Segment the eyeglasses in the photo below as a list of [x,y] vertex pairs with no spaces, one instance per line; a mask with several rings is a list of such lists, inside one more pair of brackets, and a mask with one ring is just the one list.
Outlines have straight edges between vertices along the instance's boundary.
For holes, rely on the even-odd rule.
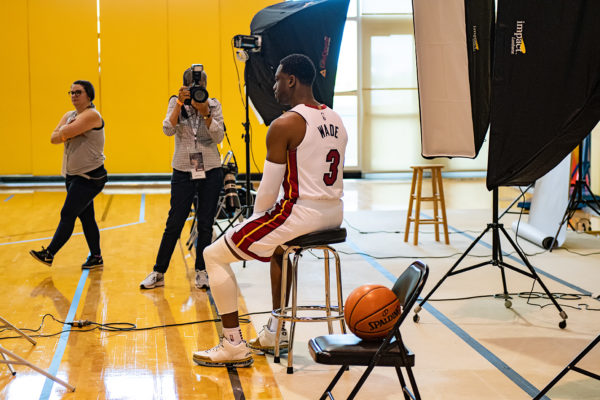
[[79,96],[84,92],[81,90],[76,90],[74,91],[68,91],[67,94],[73,96]]

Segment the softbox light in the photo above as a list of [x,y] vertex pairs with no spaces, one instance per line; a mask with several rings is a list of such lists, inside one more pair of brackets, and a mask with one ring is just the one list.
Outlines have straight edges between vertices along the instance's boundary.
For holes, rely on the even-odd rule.
[[600,119],[600,1],[570,0],[500,0],[498,4],[495,44],[495,55],[492,88],[492,106],[487,182],[488,189],[502,186],[531,184],[558,164],[589,134]]
[[317,73],[313,89],[316,100],[332,108],[337,65],[349,0],[318,0],[314,1],[290,1],[276,4],[259,11],[251,22],[251,35],[262,35],[262,44],[259,52],[250,52],[245,68],[245,79],[249,97],[267,126],[286,110],[275,101],[273,89],[275,72],[281,59],[292,53],[300,53],[309,57],[315,65]]
[[443,157],[476,157],[483,143],[489,124],[491,85],[491,38],[493,33],[494,11],[494,0],[413,0],[414,23],[421,126],[422,154],[424,158]]

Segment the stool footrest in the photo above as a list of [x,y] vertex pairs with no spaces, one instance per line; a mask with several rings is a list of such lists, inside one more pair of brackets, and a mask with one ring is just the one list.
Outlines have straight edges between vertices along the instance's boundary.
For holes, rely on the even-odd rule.
[[[443,220],[427,219],[419,219],[419,224],[443,224],[444,222]],[[410,220],[408,221],[417,221],[412,217],[408,219]]]
[[[423,201],[441,201],[441,198],[438,196],[434,196],[436,197],[421,197],[420,200]],[[416,200],[417,198],[417,196],[416,195],[412,195],[412,198]]]
[[[302,322],[323,322],[340,320],[344,318],[344,314],[339,312],[339,306],[332,306],[328,309],[332,312],[338,313],[336,315],[326,316],[318,317],[320,316],[310,316],[302,317],[297,315],[294,319],[290,314],[287,314],[291,312],[291,308],[287,309],[285,314],[281,314],[281,309],[272,310],[271,314],[276,318],[281,319],[285,321]],[[296,309],[298,311],[321,311],[326,312],[328,307],[321,305],[304,305],[302,306],[297,306]]]

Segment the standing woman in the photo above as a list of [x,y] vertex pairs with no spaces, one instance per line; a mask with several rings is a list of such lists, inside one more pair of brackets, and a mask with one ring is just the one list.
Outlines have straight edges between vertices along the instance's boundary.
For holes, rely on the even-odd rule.
[[[223,174],[219,152],[217,146],[224,139],[224,126],[221,104],[217,99],[208,97],[201,103],[190,99],[190,87],[193,83],[193,72],[189,69],[184,72],[183,85],[179,90],[178,96],[170,97],[166,118],[163,123],[163,131],[166,136],[175,136],[175,148],[172,163],[170,209],[153,270],[140,284],[141,289],[150,289],[164,286],[164,276],[169,265],[172,254],[191,209],[192,202],[197,198],[195,210],[196,214],[198,234],[196,245],[195,278],[195,286],[200,289],[209,287],[208,277],[202,252],[212,241],[213,226],[220,192],[223,186]],[[199,86],[206,88],[207,74],[202,70]]]
[[51,267],[55,255],[64,245],[72,234],[76,218],[79,217],[90,252],[86,262],[82,264],[82,268],[87,269],[104,266],[100,248],[100,234],[95,218],[93,200],[102,190],[107,180],[107,172],[104,167],[105,157],[103,153],[105,140],[104,127],[104,121],[92,102],[95,97],[94,87],[89,81],[77,80],[71,85],[71,89],[68,93],[75,110],[67,112],[62,118],[50,138],[52,144],[64,144],[62,175],[66,177],[67,196],[62,209],[59,225],[48,248],[43,248],[39,251],[31,250],[30,254],[39,261]]

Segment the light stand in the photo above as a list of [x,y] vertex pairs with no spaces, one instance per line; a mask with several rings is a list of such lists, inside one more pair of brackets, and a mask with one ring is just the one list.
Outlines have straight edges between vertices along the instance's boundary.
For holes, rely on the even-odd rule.
[[[569,222],[577,210],[586,206],[592,209],[596,213],[600,216],[600,203],[586,182],[583,170],[583,151],[584,143],[582,142],[579,146],[578,155],[579,153],[579,160],[577,168],[578,172],[578,176],[576,182],[572,185],[572,190],[568,205],[562,220],[559,226],[549,251],[551,252],[557,240],[560,230],[565,223],[569,224],[573,230],[577,230]],[[586,189],[591,199],[587,199],[584,195]]]
[[[10,371],[13,376],[16,375],[16,372],[11,365],[24,365],[54,381],[62,385],[74,393],[75,388],[64,381],[49,373],[35,365],[0,346],[0,355],[2,356],[2,360],[0,360],[0,364],[7,364]],[[7,328],[13,330],[33,344],[36,345],[36,341],[1,317],[0,318],[0,322],[4,324],[0,326],[0,328]]]
[[245,84],[245,122],[241,124],[244,126],[245,132],[243,136],[245,141],[246,163],[246,218],[249,218],[252,214],[253,210],[253,206],[251,204],[251,184],[250,157],[250,134],[249,111],[249,99],[248,88]]
[[[505,300],[505,307],[510,308],[512,303],[508,294],[504,268],[507,268],[531,278],[538,282],[558,310],[559,314],[562,319],[558,324],[561,329],[565,329],[567,316],[545,285],[531,264],[530,264],[525,255],[508,234],[501,223],[498,223],[498,188],[493,188],[493,219],[492,223],[487,224],[487,228],[474,240],[465,252],[427,295],[415,308],[414,322],[419,322],[419,317],[418,313],[424,304],[449,276],[455,275],[485,266],[490,265],[500,268],[503,287],[503,296]],[[491,230],[492,232],[492,259],[484,262],[456,270],[458,266],[485,234]],[[501,231],[512,247],[517,253],[529,271],[527,271],[515,267],[503,261],[500,236]]]

